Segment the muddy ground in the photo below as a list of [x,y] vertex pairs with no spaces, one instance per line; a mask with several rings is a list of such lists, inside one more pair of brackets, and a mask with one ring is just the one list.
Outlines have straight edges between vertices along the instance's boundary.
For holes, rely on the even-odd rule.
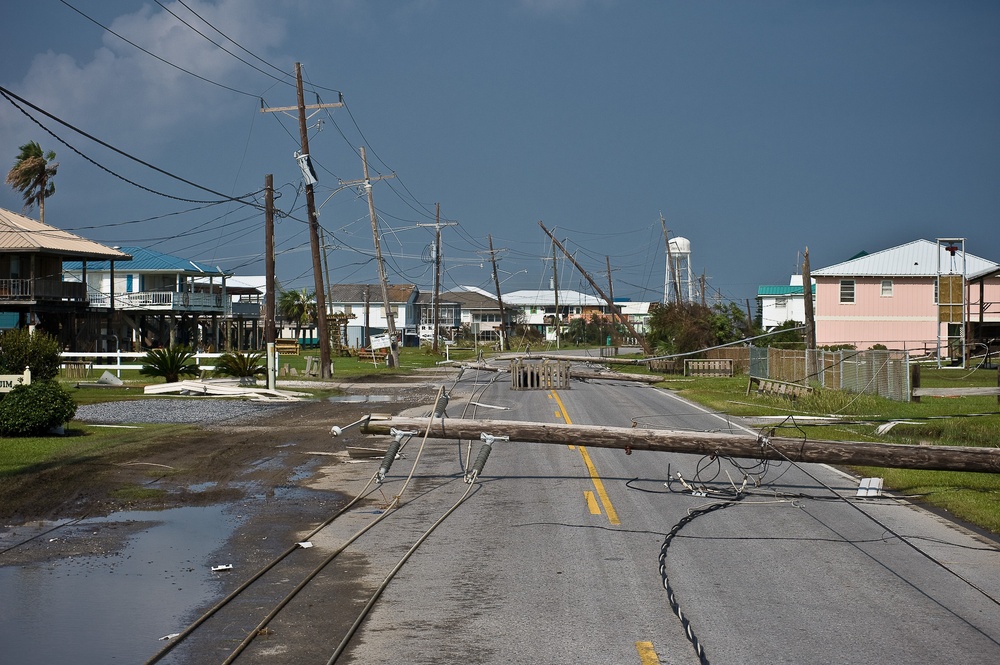
[[[0,484],[0,565],[26,565],[79,556],[113,556],[143,524],[112,523],[75,527],[73,519],[101,516],[124,510],[153,510],[223,503],[242,522],[223,549],[235,571],[257,571],[295,541],[295,535],[326,520],[353,497],[333,490],[309,489],[309,479],[325,466],[349,460],[344,446],[360,444],[364,436],[355,430],[337,439],[330,434],[331,425],[345,425],[371,413],[397,414],[431,407],[439,387],[428,384],[388,385],[375,383],[370,387],[351,385],[351,393],[387,395],[390,401],[356,403],[321,400],[303,401],[248,423],[207,424],[154,440],[142,450],[82,458],[36,470]],[[335,634],[349,626],[354,617],[337,610],[364,600],[366,592],[356,581],[366,565],[346,554],[337,568],[349,574],[315,584],[327,623],[321,630]],[[196,635],[163,662],[202,663],[221,662],[234,646],[234,636]],[[267,663],[297,662],[329,656],[329,646],[317,640],[310,621],[292,617],[291,623],[276,624],[275,629],[302,637],[293,642],[316,649],[316,653],[268,653]],[[159,490],[155,496],[143,499],[122,499],[114,490],[137,486]],[[223,594],[243,581],[244,575],[234,574],[224,584]]]

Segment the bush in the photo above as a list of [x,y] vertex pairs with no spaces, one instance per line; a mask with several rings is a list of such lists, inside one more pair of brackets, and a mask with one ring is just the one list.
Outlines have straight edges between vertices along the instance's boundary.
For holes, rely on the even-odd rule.
[[146,353],[139,373],[143,375],[163,377],[167,383],[179,381],[181,375],[197,376],[200,371],[196,363],[190,362],[194,357],[195,353],[185,346],[174,345],[168,348],[150,350]]
[[0,435],[9,436],[28,436],[44,433],[69,421],[76,414],[76,405],[71,395],[55,381],[49,380],[17,386],[0,401]]
[[224,353],[218,360],[216,364],[215,374],[222,376],[229,376],[241,378],[241,383],[254,381],[256,376],[260,374],[266,374],[267,370],[262,352],[252,352],[245,354],[237,351]]
[[41,332],[30,332],[26,329],[10,329],[0,333],[0,374],[22,374],[27,366],[31,369],[32,381],[46,381],[58,377],[60,363],[60,352],[59,345],[55,337]]

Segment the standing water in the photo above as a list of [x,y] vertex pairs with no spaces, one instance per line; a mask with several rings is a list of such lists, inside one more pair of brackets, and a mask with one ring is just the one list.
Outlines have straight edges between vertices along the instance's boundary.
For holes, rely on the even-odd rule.
[[126,546],[114,555],[72,557],[35,565],[0,567],[0,662],[25,665],[71,663],[78,665],[106,665],[110,663],[143,663],[165,644],[159,638],[182,631],[192,620],[194,610],[207,604],[217,591],[220,573],[211,571],[212,566],[226,564],[211,558],[236,528],[236,519],[225,513],[225,505],[120,513],[77,523],[75,527],[137,522],[150,525],[130,537]]

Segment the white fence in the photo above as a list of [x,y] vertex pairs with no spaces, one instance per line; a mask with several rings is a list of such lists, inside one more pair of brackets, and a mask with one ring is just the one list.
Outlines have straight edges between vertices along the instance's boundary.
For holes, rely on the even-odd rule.
[[[143,365],[142,359],[147,355],[143,352],[120,352],[64,352],[60,354],[62,368],[68,375],[85,376],[91,371],[114,371],[120,379],[122,370],[139,371]],[[218,353],[196,353],[193,358],[200,371],[215,371],[214,361],[224,354]]]

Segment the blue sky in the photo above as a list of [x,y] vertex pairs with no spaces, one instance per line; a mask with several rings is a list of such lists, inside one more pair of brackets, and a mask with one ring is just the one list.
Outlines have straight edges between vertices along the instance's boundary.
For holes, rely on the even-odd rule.
[[[744,305],[760,284],[786,284],[808,246],[814,269],[919,238],[965,237],[969,252],[999,262],[1000,157],[1000,4],[992,2],[853,1],[633,2],[614,0],[405,1],[319,0],[161,0],[162,4],[236,55],[227,53],[151,1],[35,0],[2,9],[0,85],[64,121],[158,168],[228,197],[261,190],[266,173],[274,173],[279,208],[291,216],[278,222],[278,277],[284,287],[312,287],[294,117],[260,113],[260,107],[293,105],[293,63],[302,62],[309,101],[334,102],[342,92],[348,107],[315,115],[309,143],[319,174],[320,221],[334,246],[328,260],[333,282],[376,281],[366,199],[340,181],[362,178],[358,148],[365,144],[373,174],[397,175],[373,185],[391,282],[433,286],[427,255],[435,207],[458,226],[444,228],[445,289],[464,283],[492,289],[486,242],[488,232],[499,252],[503,290],[548,287],[552,251],[539,219],[602,281],[609,256],[618,297],[662,299],[665,252],[659,213],[672,234],[691,240],[693,272],[706,275],[710,293]],[[219,197],[143,167],[34,112],[54,134],[118,177],[83,159],[0,97],[0,164],[7,173],[22,143],[32,139],[58,154],[57,192],[46,205],[46,222],[108,244],[141,245],[247,274],[263,274],[263,214],[237,202],[209,206],[177,200],[219,201]],[[98,27],[69,5],[156,55],[213,83],[168,66]],[[590,291],[571,267],[560,262],[560,285]],[[21,211],[20,195],[2,186],[0,207]]]

